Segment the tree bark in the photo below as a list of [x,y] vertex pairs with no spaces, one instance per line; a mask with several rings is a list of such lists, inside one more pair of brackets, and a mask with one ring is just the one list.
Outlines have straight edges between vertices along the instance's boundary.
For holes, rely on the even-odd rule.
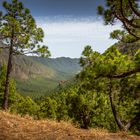
[[6,112],[8,108],[8,100],[9,94],[10,80],[12,68],[12,64],[13,52],[13,43],[14,35],[14,31],[12,31],[11,42],[9,50],[9,55],[7,67],[6,80],[4,94],[4,98],[3,102],[2,107]]
[[121,120],[116,110],[116,109],[113,98],[112,89],[112,85],[111,80],[110,78],[109,89],[109,97],[112,111],[114,118],[120,130],[126,131],[128,130],[125,130],[125,127],[121,121]]
[[140,17],[140,11],[139,11],[134,7],[133,6],[133,2],[131,0],[127,0],[129,1],[129,4],[133,12],[139,17]]
[[125,127],[126,130],[128,130],[138,123],[140,120],[140,110],[137,115],[131,120],[129,121]]
[[109,97],[111,105],[112,112],[115,120],[120,130],[125,131],[127,131],[140,121],[140,110],[138,113],[133,119],[132,117],[132,121],[131,119],[126,125],[123,124],[116,110],[116,109],[113,98],[112,89],[112,85],[111,80],[110,78],[109,89]]
[[137,73],[140,73],[140,68],[136,68],[136,69],[126,72],[122,73],[123,74],[114,75],[110,76],[112,75],[105,76],[109,78],[110,78],[114,79],[112,78],[117,79],[124,78]]
[[119,79],[127,77],[137,73],[140,73],[140,68],[137,68],[132,70],[119,74],[113,75],[109,74],[107,75],[101,74],[99,75],[95,78],[94,79],[96,80],[100,78],[101,77],[103,77],[111,79]]

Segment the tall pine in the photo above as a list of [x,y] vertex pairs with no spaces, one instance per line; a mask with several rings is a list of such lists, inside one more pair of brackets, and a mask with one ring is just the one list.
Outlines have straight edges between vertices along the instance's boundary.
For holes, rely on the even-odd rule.
[[3,6],[5,10],[2,14],[2,12],[0,12],[0,40],[7,45],[2,46],[4,50],[5,49],[8,49],[8,53],[9,55],[7,65],[6,83],[5,85],[4,98],[2,108],[5,110],[9,109],[8,108],[9,85],[10,77],[11,77],[12,67],[13,55],[16,55],[33,54],[41,56],[48,57],[50,54],[47,46],[40,46],[39,43],[44,41],[43,40],[44,34],[42,29],[37,27],[36,23],[34,19],[30,13],[30,10],[25,8],[23,4],[17,0],[12,0],[11,4],[5,1],[4,3],[3,1]]

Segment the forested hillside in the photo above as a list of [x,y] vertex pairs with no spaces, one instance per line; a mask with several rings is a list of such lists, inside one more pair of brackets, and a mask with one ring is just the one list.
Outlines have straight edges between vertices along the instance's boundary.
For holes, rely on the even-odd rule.
[[[61,81],[67,82],[73,78],[81,71],[81,67],[79,63],[80,59],[76,58],[68,58],[64,57],[58,58],[44,58],[32,56],[26,56],[23,55],[19,56],[15,56],[13,62],[13,70],[12,74],[13,78],[15,78],[17,86],[17,91],[18,91],[24,95],[41,95],[47,94],[58,86]],[[140,43],[138,42],[130,44],[127,47],[125,43],[117,42],[119,43],[114,44],[123,54],[134,55],[135,53],[139,48]],[[1,67],[4,63],[6,66],[7,58],[8,60],[7,51],[3,51],[1,50],[0,60],[1,64]],[[0,45],[3,46],[2,42]]]
[[[12,77],[15,78],[17,86],[17,91],[24,95],[33,95],[35,96],[40,94],[40,96],[46,94],[57,87],[61,81],[68,82],[75,77],[75,76],[81,69],[79,62],[79,59],[65,58],[66,57],[56,58],[43,58],[32,56],[24,56],[20,55],[22,56],[15,56],[13,60],[13,66]],[[8,56],[6,51],[1,51],[0,58],[0,65],[6,64]]]
[[[60,139],[65,140],[70,139],[77,140],[91,140],[96,139],[103,140],[125,140],[129,139],[136,140],[140,140],[140,4],[138,0],[105,0],[106,5],[98,6],[98,15],[102,16],[105,24],[106,25],[122,24],[121,28],[113,31],[110,34],[110,38],[117,40],[115,44],[109,46],[103,53],[93,50],[93,46],[86,45],[83,50],[80,58],[74,59],[65,57],[55,58],[50,58],[50,52],[48,46],[42,44],[45,34],[42,28],[38,27],[35,20],[31,14],[30,10],[24,7],[23,3],[18,0],[12,0],[9,2],[3,2],[3,12],[0,12],[0,83],[0,139],[5,140],[15,139],[52,140]],[[68,124],[68,122],[76,126],[74,127]],[[74,25],[70,21],[70,25]]]

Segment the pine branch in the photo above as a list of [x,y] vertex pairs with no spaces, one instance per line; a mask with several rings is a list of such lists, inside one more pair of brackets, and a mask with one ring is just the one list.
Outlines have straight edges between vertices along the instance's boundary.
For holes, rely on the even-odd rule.
[[140,17],[140,11],[136,10],[137,9],[133,7],[133,4],[131,0],[128,0],[129,2],[130,7],[135,14],[139,17]]
[[140,121],[140,110],[137,115],[130,121],[127,123],[126,128],[127,130],[131,128],[137,123]]
[[128,24],[134,28],[136,28],[140,29],[140,26],[131,22],[133,20],[128,20],[125,16],[123,10],[123,0],[120,0],[120,13],[122,17],[122,21],[124,21]]
[[113,79],[117,79],[124,78],[128,76],[131,76],[132,75],[140,72],[140,68],[138,68],[127,72],[121,73],[123,74],[113,75],[109,75],[105,76],[105,77]]
[[125,28],[128,32],[129,34],[135,37],[137,41],[140,40],[140,36],[138,36],[132,32],[130,28],[127,26],[126,22],[124,22],[122,18],[118,15],[115,13],[114,13],[117,18],[121,21],[122,21],[123,24]]

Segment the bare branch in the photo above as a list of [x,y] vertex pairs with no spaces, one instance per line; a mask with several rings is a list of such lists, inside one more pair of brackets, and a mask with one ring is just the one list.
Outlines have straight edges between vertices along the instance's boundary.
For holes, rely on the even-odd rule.
[[4,44],[1,42],[0,43],[0,49],[9,49],[9,46]]
[[128,0],[129,2],[130,7],[135,14],[139,17],[140,17],[140,11],[137,11],[136,8],[133,7],[133,4],[131,0]]
[[133,33],[129,27],[127,26],[125,22],[123,22],[123,24],[125,28],[128,32],[128,33],[136,38],[136,41],[140,40],[140,36],[137,35]]
[[9,47],[6,47],[0,46],[0,49],[9,49]]
[[137,115],[131,120],[128,122],[126,126],[125,126],[127,130],[131,128],[137,123],[140,121],[140,110]]
[[112,75],[108,74],[108,75],[101,74],[94,78],[96,80],[102,77],[103,78],[115,79],[119,79],[127,77],[137,73],[140,73],[140,68],[139,68],[126,72],[120,74]]
[[136,28],[140,29],[140,26],[136,24],[132,23],[132,20],[128,20],[125,16],[123,10],[123,0],[120,0],[120,13],[123,19],[120,21],[124,21],[131,26],[135,28]]
[[123,24],[125,28],[128,32],[128,33],[136,38],[136,40],[140,40],[140,36],[138,36],[131,31],[131,30],[124,21],[123,21],[121,17],[115,13],[114,13],[117,18],[121,21],[122,21]]
[[131,76],[132,75],[140,72],[140,68],[138,68],[127,72],[121,73],[123,74],[113,75],[108,75],[104,77],[117,79],[122,78],[126,78],[124,77]]

